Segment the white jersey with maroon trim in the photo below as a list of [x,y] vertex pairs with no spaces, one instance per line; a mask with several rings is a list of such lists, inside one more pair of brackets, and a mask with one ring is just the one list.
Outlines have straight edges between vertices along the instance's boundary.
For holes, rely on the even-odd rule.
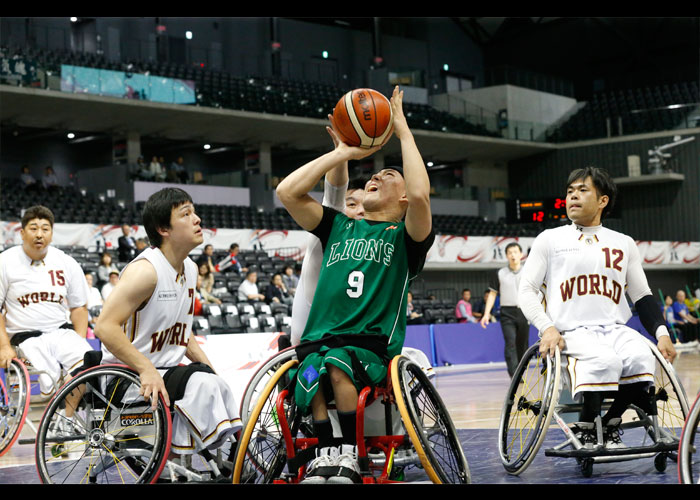
[[70,309],[86,305],[88,294],[87,282],[80,266],[73,258],[57,248],[49,246],[45,258],[39,261],[33,261],[24,251],[22,244],[8,249],[0,254],[0,306],[6,310],[5,321],[9,337],[18,332],[36,330],[47,332],[55,330],[68,321]]
[[[123,326],[125,334],[137,350],[143,354],[157,367],[170,367],[178,365],[183,359],[192,330],[194,301],[197,273],[197,266],[189,257],[184,260],[184,276],[176,271],[158,248],[147,248],[128,265],[145,258],[154,266],[157,276],[157,283],[152,295],[145,305],[134,313]],[[119,362],[103,345],[103,362]]]
[[[535,239],[523,269],[520,287],[519,305],[528,319],[542,332],[553,324],[561,333],[580,327],[625,324],[632,315],[625,294],[626,290],[633,302],[651,293],[641,265],[641,260],[635,241],[630,237],[602,226],[584,227],[571,224],[557,228],[544,231]],[[535,297],[538,289],[543,291],[546,303],[544,308]]]

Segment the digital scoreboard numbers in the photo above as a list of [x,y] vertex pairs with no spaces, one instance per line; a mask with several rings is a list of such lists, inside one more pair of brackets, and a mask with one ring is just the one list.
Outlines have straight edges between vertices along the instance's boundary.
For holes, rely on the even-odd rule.
[[553,220],[566,220],[566,200],[561,198],[544,198],[537,200],[525,200],[519,199],[509,200],[506,207],[507,211],[507,218],[510,223],[540,223]]

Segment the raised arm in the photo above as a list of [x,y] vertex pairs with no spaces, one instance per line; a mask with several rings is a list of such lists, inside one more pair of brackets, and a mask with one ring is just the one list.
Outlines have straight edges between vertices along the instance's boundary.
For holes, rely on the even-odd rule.
[[394,133],[401,143],[402,158],[408,205],[405,221],[406,225],[406,230],[413,240],[419,242],[424,241],[432,229],[432,219],[430,203],[430,183],[426,168],[404,114],[402,101],[404,93],[396,85],[390,100],[392,108]]
[[[308,194],[330,170],[352,160],[358,160],[366,157],[378,151],[382,146],[366,149],[348,146],[338,140],[338,145],[334,150],[315,159],[299,168],[286,177],[277,187],[276,192],[280,200],[295,221],[305,230],[310,231],[316,228],[320,222],[323,214],[323,206]],[[327,130],[333,137],[336,133],[328,126]]]
[[95,327],[95,334],[110,352],[121,361],[139,373],[141,381],[141,395],[150,400],[153,409],[157,408],[158,394],[162,393],[168,405],[170,404],[168,395],[162,378],[151,361],[134,347],[126,336],[122,328],[129,318],[140,306],[148,301],[156,287],[157,277],[155,269],[151,263],[146,260],[139,260],[128,265],[124,270],[117,284],[106,300]]

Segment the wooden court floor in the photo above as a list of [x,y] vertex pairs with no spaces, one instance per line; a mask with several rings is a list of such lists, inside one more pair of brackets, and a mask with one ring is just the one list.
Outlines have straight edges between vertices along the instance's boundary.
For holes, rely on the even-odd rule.
[[[505,472],[498,456],[497,433],[501,411],[510,380],[503,362],[484,365],[463,365],[437,368],[433,382],[441,396],[456,427],[472,473],[472,481],[476,484],[487,484],[618,483],[678,484],[674,463],[670,463],[666,472],[662,474],[655,472],[652,460],[642,460],[613,464],[601,464],[597,466],[593,477],[587,480],[581,477],[573,459],[536,459],[527,471],[519,476],[510,476]],[[29,444],[15,444],[10,451],[0,458],[0,484],[31,484],[40,483],[34,464],[34,446]],[[700,389],[700,350],[683,352],[673,365],[691,405]],[[553,477],[551,460],[557,460],[557,473]],[[539,453],[547,446],[547,441]]]

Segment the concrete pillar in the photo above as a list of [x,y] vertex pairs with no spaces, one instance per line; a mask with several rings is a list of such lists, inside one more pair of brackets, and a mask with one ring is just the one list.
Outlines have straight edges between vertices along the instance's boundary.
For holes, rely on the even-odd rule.
[[271,160],[271,143],[260,143],[257,150],[257,155],[254,150],[246,150],[246,174],[248,187],[250,191],[250,206],[256,208],[262,208],[265,212],[270,212],[274,211],[274,199],[275,193],[271,186],[272,161]]
[[129,164],[136,164],[137,160],[141,155],[141,150],[140,135],[138,132],[130,131],[127,134],[127,160]]

